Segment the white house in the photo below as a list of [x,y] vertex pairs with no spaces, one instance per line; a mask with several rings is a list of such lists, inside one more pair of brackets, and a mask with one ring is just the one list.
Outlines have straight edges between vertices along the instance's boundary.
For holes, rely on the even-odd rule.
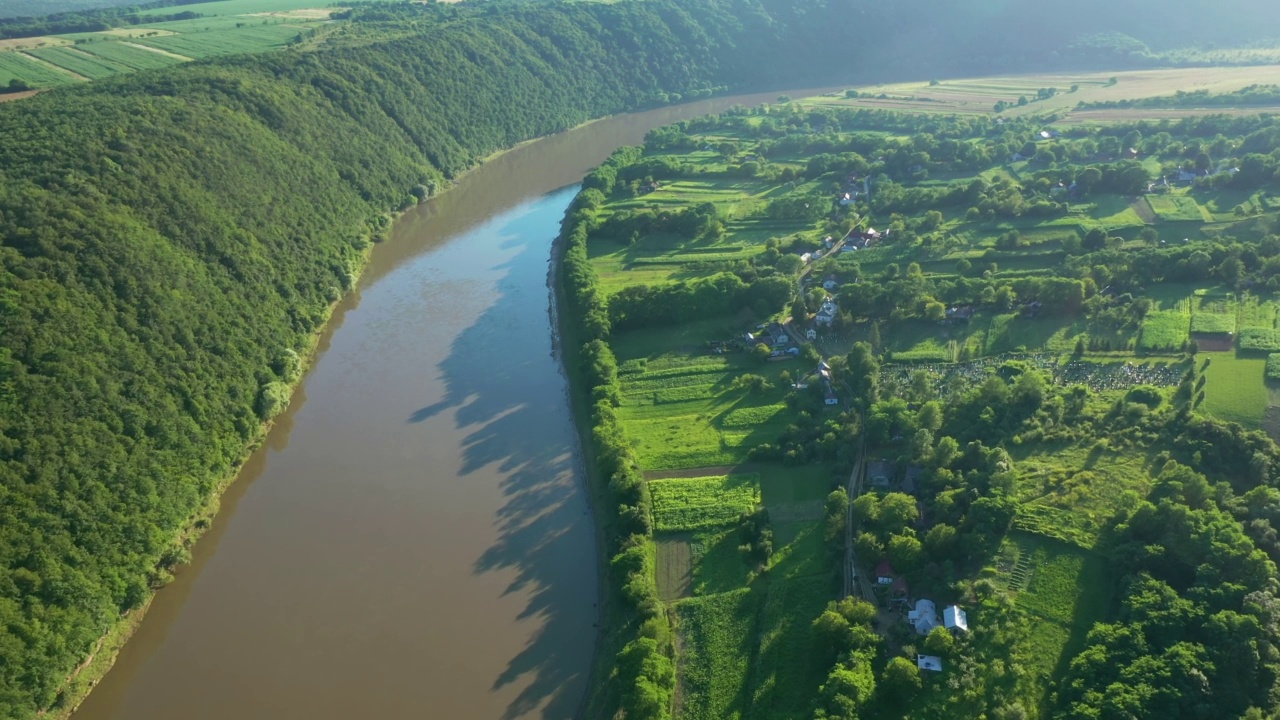
[[811,328],[805,330],[805,335],[807,341],[813,341],[817,339],[817,333],[815,329]]
[[815,317],[815,323],[819,326],[829,326],[833,324],[834,320],[838,314],[838,307],[832,300],[828,299],[822,306]]
[[926,635],[939,625],[935,604],[931,600],[921,599],[916,602],[916,608],[908,613],[908,621],[912,624],[919,635]]
[[943,617],[944,623],[944,627],[949,630],[963,632],[968,632],[969,628],[967,622],[967,617],[965,612],[957,606],[953,605],[944,609]]
[[918,656],[917,663],[919,670],[926,670],[936,672],[942,672],[942,661],[940,657],[920,654]]

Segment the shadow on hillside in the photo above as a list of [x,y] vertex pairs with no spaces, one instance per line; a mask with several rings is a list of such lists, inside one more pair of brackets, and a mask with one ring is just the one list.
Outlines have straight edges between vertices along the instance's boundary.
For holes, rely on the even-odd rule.
[[544,197],[537,206],[502,223],[473,230],[499,238],[499,256],[515,255],[490,265],[480,260],[480,272],[501,274],[488,310],[457,336],[439,370],[445,386],[445,398],[410,414],[409,422],[422,422],[443,412],[455,411],[458,427],[466,432],[459,482],[484,482],[484,472],[497,474],[504,499],[493,520],[500,538],[474,562],[475,574],[502,572],[515,576],[502,594],[523,593],[529,597],[519,616],[539,624],[523,650],[507,661],[506,669],[493,680],[493,692],[515,684],[527,684],[507,707],[504,717],[574,718],[582,700],[593,651],[596,589],[593,526],[588,515],[563,378],[552,352],[548,308],[547,268],[548,246],[573,191],[561,190]]

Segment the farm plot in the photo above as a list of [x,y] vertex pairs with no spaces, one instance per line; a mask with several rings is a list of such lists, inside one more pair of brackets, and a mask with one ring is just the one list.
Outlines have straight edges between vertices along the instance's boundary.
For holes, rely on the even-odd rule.
[[735,465],[746,461],[751,447],[776,439],[786,427],[789,416],[782,404],[787,388],[776,379],[755,390],[734,383],[744,373],[757,373],[761,368],[742,355],[706,356],[671,354],[645,359],[642,372],[639,363],[623,362],[631,371],[621,375],[622,401],[620,412],[629,436],[635,440],[638,459],[644,470],[661,470]]
[[1246,328],[1241,331],[1239,344],[1240,350],[1255,352],[1280,352],[1280,330],[1264,328]]
[[130,72],[130,68],[110,60],[84,53],[77,49],[60,47],[53,47],[29,51],[31,55],[90,79],[97,79],[117,74]]
[[720,720],[743,717],[751,690],[748,684],[751,662],[755,653],[757,620],[760,604],[760,595],[747,587],[736,591],[684,600],[675,605],[679,633],[683,641],[683,650],[678,672],[684,700],[676,715],[683,720]]
[[[336,11],[336,7],[327,7],[330,3],[319,0],[213,0],[215,1],[186,5],[181,9],[197,12],[206,17],[245,15],[257,13],[280,13],[317,8],[323,8]],[[139,15],[146,16],[170,14],[174,11],[167,6],[140,11]]]
[[1213,219],[1206,216],[1194,198],[1184,195],[1147,195],[1146,199],[1157,218],[1165,222],[1203,222],[1210,221]]
[[86,44],[80,47],[85,52],[109,60],[134,70],[145,70],[167,67],[184,61],[172,56],[137,47],[121,42],[99,42]]
[[0,52],[0,85],[7,85],[12,80],[16,79],[34,87],[50,87],[78,82],[77,78],[56,68],[16,52]]
[[1194,298],[1191,322],[1191,332],[1213,334],[1234,333],[1236,329],[1237,311],[1235,298],[1229,296],[1217,295],[1205,295]]
[[1209,359],[1209,366],[1202,371],[1206,379],[1204,403],[1200,407],[1204,412],[1221,420],[1237,422],[1248,428],[1259,428],[1266,411],[1269,399],[1264,384],[1266,361],[1265,357],[1238,357],[1233,353],[1202,353],[1197,357]]
[[1262,299],[1254,295],[1245,293],[1241,298],[1238,304],[1238,328],[1242,329],[1251,328],[1274,329],[1276,322],[1276,305],[1274,301]]
[[1147,352],[1166,352],[1179,350],[1189,338],[1190,315],[1186,313],[1175,311],[1152,311],[1143,319],[1138,348]]
[[200,58],[230,54],[259,52],[286,46],[300,31],[300,27],[281,25],[263,25],[198,33],[163,36],[137,39],[138,43],[194,58]]
[[658,479],[648,481],[652,497],[655,528],[661,531],[688,531],[730,524],[738,520],[742,513],[752,511],[760,500],[759,476],[755,474],[742,474],[715,477]]

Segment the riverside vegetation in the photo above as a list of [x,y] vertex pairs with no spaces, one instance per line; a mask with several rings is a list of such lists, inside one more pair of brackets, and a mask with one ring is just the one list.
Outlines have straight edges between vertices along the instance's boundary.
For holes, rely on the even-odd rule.
[[[601,480],[621,609],[610,630],[620,648],[612,675],[627,718],[1272,718],[1280,669],[1280,603],[1276,569],[1280,460],[1266,368],[1276,378],[1280,266],[1280,123],[1269,117],[1215,116],[1112,125],[1054,126],[1055,117],[913,114],[786,98],[779,106],[731,111],[650,132],[643,147],[621,149],[587,178],[565,221],[562,282],[569,300],[579,392],[589,399],[595,472]],[[870,601],[837,598],[848,512],[861,573],[887,560],[906,585],[880,586]],[[920,598],[967,607],[971,633],[914,633],[900,601]],[[864,454],[882,478],[851,499],[844,484]],[[917,652],[941,656],[941,673],[918,669]]]
[[[371,243],[385,237],[393,213],[445,189],[451,179],[499,149],[603,115],[736,89],[838,78],[892,59],[900,72],[950,66],[957,59],[993,72],[1055,65],[1055,49],[1117,23],[1081,5],[1078,18],[996,57],[973,52],[990,33],[1022,23],[1018,10],[949,29],[947,42],[920,43],[909,57],[895,55],[931,10],[965,13],[951,4],[870,5],[851,14],[820,0],[657,0],[640,3],[371,4],[354,7],[320,37],[274,53],[215,58],[58,88],[0,107],[0,387],[0,716],[20,718],[66,714],[101,670],[77,674],[86,658],[115,651],[98,643],[164,583],[245,455],[261,438],[264,424],[283,409],[333,303],[355,284]],[[653,562],[643,541],[617,566],[631,596],[650,613],[610,635],[627,648],[619,672],[648,680],[626,686],[630,718],[661,713],[672,688],[669,648],[661,604],[648,605],[648,575],[629,570]],[[768,378],[743,384],[761,400],[715,432],[731,442],[687,446],[686,456],[743,458],[769,423],[786,430],[785,393]],[[798,538],[750,513],[741,523],[743,542],[700,527],[708,556],[741,543],[762,567]],[[774,470],[757,478],[762,500],[804,519],[827,478],[798,469],[799,486]],[[767,310],[790,296],[787,281],[763,277],[729,281],[713,291]],[[631,510],[601,513],[610,528],[647,522],[648,488],[626,474],[615,485]],[[1132,32],[1168,43],[1180,35],[1176,26],[1141,16],[1144,2],[1106,3]],[[817,597],[797,589],[818,577],[813,563],[798,563],[793,587],[780,582],[760,617],[783,618],[791,598]],[[602,298],[587,304],[587,339],[602,337],[610,316]],[[1220,9],[1177,16],[1199,20],[1205,37],[1225,32]],[[739,569],[728,563],[723,574],[700,573],[697,586],[726,585]],[[1272,30],[1263,11],[1237,38],[1266,37]],[[1237,20],[1268,7],[1241,2]],[[140,14],[174,15],[185,9],[157,6]],[[600,373],[610,373],[606,346],[599,346]],[[801,630],[780,633],[780,650]],[[740,473],[711,472],[732,485]],[[738,374],[727,357],[721,378]],[[612,702],[605,688],[596,705]]]

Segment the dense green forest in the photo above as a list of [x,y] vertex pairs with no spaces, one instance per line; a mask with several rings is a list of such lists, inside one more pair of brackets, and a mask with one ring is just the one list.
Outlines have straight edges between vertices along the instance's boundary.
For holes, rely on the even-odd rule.
[[[953,17],[933,3],[905,8],[883,4],[766,0],[653,0],[633,3],[494,3],[359,10],[316,48],[195,63],[55,90],[0,108],[0,431],[0,717],[27,718],[69,702],[65,679],[123,613],[138,607],[184,555],[176,541],[199,516],[261,433],[262,423],[282,410],[314,336],[335,300],[354,284],[369,245],[386,234],[391,212],[445,189],[451,178],[498,149],[602,115],[731,90],[841,79],[854,72],[902,74],[972,56],[1001,69],[1060,61],[1045,50],[1111,26],[1111,19],[1040,23],[1053,31],[1038,42],[1011,43],[1006,54],[971,54],[978,40],[1020,21],[1014,10],[955,25],[954,42],[936,43]],[[1152,39],[1172,33],[1163,21],[1148,25]]]

